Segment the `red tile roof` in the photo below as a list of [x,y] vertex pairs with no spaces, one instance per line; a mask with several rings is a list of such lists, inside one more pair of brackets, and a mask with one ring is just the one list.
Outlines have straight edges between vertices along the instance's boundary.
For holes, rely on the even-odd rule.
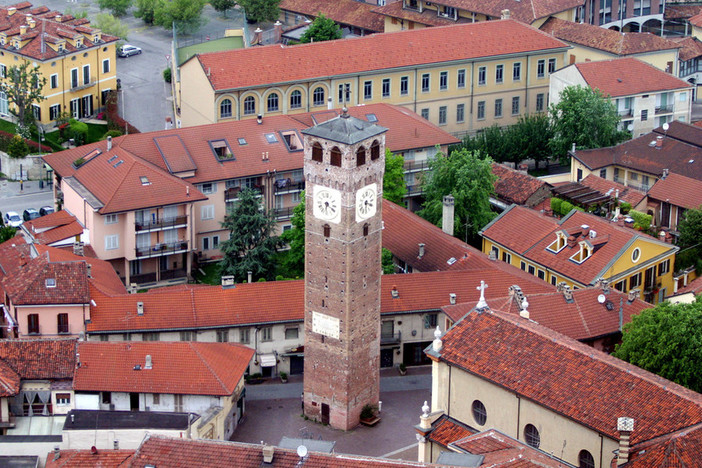
[[458,449],[462,452],[484,456],[481,466],[488,466],[492,468],[523,467],[560,468],[564,467],[563,461],[531,447],[524,443],[493,429],[492,429],[457,440],[449,446],[453,449]]
[[576,23],[551,16],[539,29],[564,41],[600,50],[622,56],[665,50],[677,49],[679,45],[672,41],[650,33],[624,33],[584,23]]
[[665,20],[672,19],[687,19],[698,14],[702,11],[702,5],[696,4],[668,4],[665,9],[664,16]]
[[610,195],[614,197],[618,191],[618,200],[629,203],[632,207],[636,207],[646,196],[646,193],[640,191],[616,182],[602,178],[592,173],[579,182],[583,185],[604,194],[610,193]]
[[[616,429],[616,418],[624,415],[635,419],[636,429],[630,437],[634,444],[702,422],[702,395],[596,350],[528,320],[490,310],[469,312],[469,308],[465,307],[466,316],[445,333],[439,359],[504,388],[615,440],[620,436]],[[500,365],[496,365],[495,356],[499,356]]]
[[439,444],[445,447],[454,442],[477,433],[477,430],[466,425],[445,414],[437,419],[432,425],[432,429],[427,438],[432,442]]
[[28,233],[36,242],[47,245],[62,241],[79,236],[83,233],[83,227],[78,221],[76,217],[62,210],[23,223],[22,230]]
[[135,450],[98,450],[97,453],[93,453],[89,450],[61,450],[59,458],[55,459],[55,452],[49,452],[46,457],[46,461],[45,468],[117,468],[122,467],[126,468],[131,466],[135,454]]
[[[679,60],[683,61],[687,61],[702,56],[702,41],[701,41],[695,37],[689,36],[688,37],[676,38],[670,39],[682,47],[679,51]],[[702,8],[702,5],[696,5],[697,9]]]
[[390,2],[383,6],[376,7],[372,11],[380,15],[398,19],[428,26],[446,26],[458,24],[465,24],[471,21],[469,18],[459,17],[457,21],[451,19],[438,16],[435,10],[426,9],[421,13],[415,10],[404,9],[403,2]]
[[574,64],[588,85],[593,89],[599,89],[606,95],[613,97],[629,96],[643,93],[678,90],[691,88],[691,84],[678,78],[636,58],[621,58],[612,60],[585,62]]
[[630,452],[629,462],[625,466],[629,468],[672,467],[681,467],[695,466],[702,457],[702,424],[697,424],[691,427],[665,435],[657,439],[634,446]]
[[648,197],[654,199],[668,202],[674,205],[690,209],[696,209],[702,207],[702,180],[697,180],[675,173],[671,173],[664,179],[659,179],[648,192]]
[[72,379],[75,366],[77,339],[33,339],[31,340],[0,340],[0,360],[6,364],[24,380],[51,380]]
[[690,282],[687,286],[680,288],[674,295],[679,295],[688,293],[692,293],[696,295],[702,292],[702,276],[701,276]]
[[[80,363],[75,372],[74,387],[75,391],[102,391],[227,396],[232,394],[243,377],[245,371],[254,353],[253,349],[234,343],[192,342],[79,342],[77,351],[80,356]],[[147,354],[152,357],[152,369],[145,369],[145,361]],[[142,370],[135,370],[135,365],[140,365]]]
[[10,397],[18,394],[20,389],[20,375],[1,359],[0,360],[0,397]]
[[702,13],[699,13],[689,18],[688,21],[691,25],[698,27],[702,27]]
[[373,4],[358,2],[354,0],[337,0],[334,2],[329,2],[325,0],[282,0],[279,4],[279,8],[284,11],[288,11],[299,14],[309,16],[313,18],[321,14],[341,25],[349,25],[369,31],[378,32],[384,32],[384,18],[380,15],[371,11],[376,7]]
[[492,171],[498,178],[495,183],[495,191],[497,196],[508,203],[514,203],[522,205],[526,204],[528,200],[535,192],[544,187],[550,187],[549,184],[535,177],[529,175],[523,172],[512,169],[502,164],[492,163]]
[[[323,77],[362,73],[375,70],[423,65],[510,54],[520,54],[542,50],[563,50],[566,44],[536,29],[513,20],[502,20],[442,27],[426,28],[365,36],[357,38],[298,45],[288,47],[277,45],[202,54],[196,56],[204,70],[208,71],[208,78],[213,89],[218,91],[304,80]],[[414,44],[432,44],[432,47],[419,47]],[[286,63],[285,68],[276,64]]]

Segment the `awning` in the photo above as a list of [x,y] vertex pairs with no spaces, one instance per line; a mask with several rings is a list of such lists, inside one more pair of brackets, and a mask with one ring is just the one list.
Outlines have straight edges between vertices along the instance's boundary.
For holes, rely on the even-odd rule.
[[264,354],[260,356],[260,366],[263,367],[275,367],[276,365],[276,356],[273,354]]

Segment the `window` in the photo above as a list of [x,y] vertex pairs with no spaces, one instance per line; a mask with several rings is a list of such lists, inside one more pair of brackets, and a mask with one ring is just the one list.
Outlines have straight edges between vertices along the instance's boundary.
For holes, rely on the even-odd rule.
[[204,183],[199,185],[199,190],[205,195],[214,193],[218,190],[215,189],[217,188],[216,183]]
[[90,83],[90,65],[84,65],[83,68],[83,84],[86,85]]
[[219,237],[218,235],[214,235],[213,237],[212,235],[212,247],[213,249],[217,249],[219,245],[220,241]]
[[267,111],[270,112],[278,111],[279,109],[279,97],[277,93],[270,93],[267,99]]
[[27,318],[28,320],[28,333],[31,334],[38,334],[40,333],[39,324],[39,318],[38,314],[28,314]]
[[[7,69],[5,65],[4,64],[0,64],[0,77],[2,77],[2,78],[6,77],[6,71]],[[2,44],[4,45],[4,40]]]
[[486,83],[486,75],[487,67],[483,66],[480,66],[478,70],[478,85],[485,85]]
[[350,86],[349,82],[344,84],[340,84],[338,88],[338,99],[339,103],[347,102],[350,101]]
[[365,81],[364,84],[364,100],[368,100],[372,99],[372,81]]
[[41,107],[35,104],[33,104],[32,107],[32,113],[35,119],[36,120],[40,121],[41,119]]
[[73,68],[75,69],[71,69],[71,88],[75,88],[78,87],[79,83],[79,73],[77,68]]
[[220,117],[223,118],[228,118],[232,116],[232,102],[230,99],[226,98],[226,99],[222,100],[220,104]]
[[60,313],[58,314],[57,315],[57,332],[60,334],[65,334],[69,332],[68,319],[68,314],[66,313]]
[[540,78],[544,78],[545,74],[545,61],[544,59],[540,59],[537,63],[537,77]]
[[119,237],[118,233],[113,235],[109,235],[105,236],[105,250],[114,250],[119,248]]
[[391,80],[388,78],[382,80],[382,97],[387,98],[385,97],[390,97],[391,91]]
[[520,261],[520,269],[524,271],[526,271],[526,263],[524,261]]
[[641,280],[642,276],[641,272],[638,273],[630,277],[629,282],[629,289],[633,289],[641,285]]
[[204,251],[209,250],[210,246],[210,238],[208,237],[203,237],[202,240],[202,247]]
[[109,335],[99,335],[100,342],[101,341],[109,341]]
[[545,271],[540,269],[537,271],[537,275],[539,279],[545,280]]
[[296,90],[291,93],[290,100],[290,108],[293,109],[301,108],[302,106],[302,95],[300,91]]
[[625,281],[622,281],[615,283],[614,288],[619,291],[622,292],[626,291],[625,290]]
[[69,393],[57,393],[56,396],[56,404],[59,405],[63,406],[70,405],[71,401],[71,394]]
[[661,262],[658,266],[658,276],[661,276],[667,274],[670,270],[670,259],[668,259],[663,262]]
[[337,147],[336,146],[331,149],[330,154],[330,163],[332,166],[341,167],[342,163],[342,157],[341,150]]
[[466,70],[464,69],[460,69],[457,73],[457,88],[465,88],[466,84]]
[[357,150],[356,155],[356,166],[358,167],[364,165],[366,161],[366,153],[365,148],[362,146]]
[[429,109],[427,108],[423,108],[425,109],[421,109],[421,117],[427,120],[429,120]]
[[427,314],[425,317],[425,328],[436,328],[436,327],[438,323],[438,314],[434,313],[430,313],[432,314]]
[[261,330],[261,341],[263,342],[268,341],[272,341],[272,328],[273,327],[270,326],[266,327],[262,327]]
[[330,231],[331,229],[329,225],[327,224],[326,223],[323,227],[323,235],[325,238],[329,238],[330,236]]
[[465,118],[465,104],[458,104],[457,107],[456,119],[457,123],[461,123],[464,122]]
[[55,104],[49,107],[49,117],[51,121],[55,120],[60,117],[61,109],[61,105],[59,104]]
[[409,93],[408,87],[409,77],[405,76],[402,76],[400,80],[400,95],[408,95]]
[[50,77],[50,85],[51,89],[55,89],[58,88],[58,74],[52,74]]
[[548,72],[549,74],[553,73],[556,69],[556,59],[554,58],[550,58],[548,61]]
[[520,97],[516,96],[512,98],[512,115],[517,115],[519,114],[520,102]]
[[439,125],[445,125],[447,121],[447,106],[440,106],[439,109]]
[[376,140],[375,139],[371,145],[371,160],[374,161],[380,158],[380,145],[378,141]]
[[325,104],[325,93],[324,88],[320,87],[316,87],[313,93],[313,105],[316,106],[321,106]]
[[541,113],[544,109],[544,95],[543,93],[539,93],[536,97],[536,111]]
[[[209,141],[210,146],[214,154],[218,160],[233,160],[234,156],[226,140],[222,139],[220,140],[213,140]],[[216,184],[210,184],[211,193],[216,192]]]
[[296,327],[292,328],[286,328],[285,331],[285,339],[288,340],[294,339],[298,339],[299,333],[299,329]]
[[430,88],[430,74],[426,73],[422,75],[422,92],[429,92]]
[[243,328],[239,330],[239,342],[243,344],[247,344],[250,343],[250,335],[249,331],[251,331],[247,328]]
[[201,220],[205,220],[214,219],[214,205],[203,205],[205,206],[201,206]]
[[229,340],[229,331],[227,330],[217,330],[216,333],[216,341],[219,342],[228,342]]
[[593,456],[586,450],[580,450],[578,458],[578,468],[595,468],[595,464]]
[[511,254],[505,251],[503,251],[502,254],[502,261],[507,263],[511,263]]
[[642,110],[641,111],[641,121],[647,121],[648,117],[648,110],[646,109]]
[[152,394],[152,404],[155,405],[159,405],[160,403],[160,394]]
[[251,96],[244,98],[244,115],[251,115],[255,114],[256,110],[255,109],[255,98]]
[[317,142],[316,141],[313,145],[312,150],[312,160],[318,162],[322,162],[323,160],[323,149],[319,143]]
[[184,401],[183,395],[179,394],[175,394],[174,397],[174,411],[177,412],[183,412],[183,399]]
[[197,336],[196,332],[190,331],[181,331],[180,334],[180,341],[197,341]]
[[440,78],[439,89],[442,90],[447,90],[448,88],[448,73],[447,71],[443,71],[441,72],[440,73]]
[[607,172],[606,168],[599,170],[599,177],[605,179],[607,174]]
[[640,258],[641,252],[640,248],[636,247],[632,252],[631,258],[634,263],[638,262]]
[[479,400],[475,400],[472,404],[472,411],[473,417],[476,423],[481,426],[485,425],[487,417],[486,409],[483,403]]
[[159,332],[152,332],[148,333],[143,333],[142,336],[142,341],[159,341]]
[[110,71],[110,60],[108,59],[104,59],[102,62],[102,69],[103,73],[109,73]]
[[536,270],[534,266],[529,264],[527,270],[529,274],[534,275]]
[[539,448],[540,444],[540,436],[539,432],[537,428],[531,424],[527,424],[524,429],[524,438],[526,443],[530,446],[535,448]]
[[104,405],[108,405],[112,403],[111,394],[111,392],[101,392],[101,403]]
[[497,118],[502,117],[502,99],[496,99],[495,102],[495,111],[494,111],[496,119]]
[[480,120],[484,120],[485,118],[485,101],[478,101],[477,106],[477,119]]
[[503,78],[504,66],[500,64],[496,66],[496,70],[495,79],[496,83],[501,83],[503,82]]
[[517,62],[513,64],[513,81],[520,81],[521,79],[521,62]]
[[553,275],[552,275],[550,279],[552,285],[556,286],[557,284],[557,276]]

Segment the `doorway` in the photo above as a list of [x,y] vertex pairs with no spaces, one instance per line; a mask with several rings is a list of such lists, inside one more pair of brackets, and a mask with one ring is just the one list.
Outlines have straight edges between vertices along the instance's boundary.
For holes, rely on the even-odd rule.
[[386,349],[381,349],[380,360],[380,364],[381,368],[385,368],[392,367],[394,363],[393,354],[394,348],[388,348]]
[[321,423],[325,425],[329,425],[330,415],[330,408],[328,404],[324,403],[322,403],[321,408]]
[[139,393],[130,393],[130,411],[139,411]]

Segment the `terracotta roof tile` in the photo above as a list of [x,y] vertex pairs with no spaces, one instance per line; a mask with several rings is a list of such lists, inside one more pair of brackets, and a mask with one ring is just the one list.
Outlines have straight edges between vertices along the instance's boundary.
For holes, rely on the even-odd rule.
[[[689,36],[690,37],[676,38],[670,39],[682,47],[679,51],[679,60],[683,61],[687,61],[702,56],[702,41],[701,41],[695,37]],[[702,8],[702,4],[696,7],[698,8]]]
[[428,436],[428,439],[433,442],[441,445],[447,448],[451,443],[477,433],[477,430],[464,424],[445,414],[437,419],[432,425],[432,429]]
[[592,173],[579,182],[583,185],[592,189],[596,190],[602,194],[606,194],[610,192],[610,189],[612,197],[616,195],[616,190],[618,190],[618,200],[631,204],[634,208],[645,198],[646,194],[640,191],[616,182],[604,179]]
[[436,11],[427,9],[420,13],[420,12],[403,8],[403,2],[392,2],[382,6],[375,7],[372,11],[380,15],[421,24],[427,26],[446,26],[458,24],[467,24],[471,19],[459,17],[457,21],[448,18],[440,17],[436,14]]
[[678,295],[692,292],[692,293],[696,295],[702,292],[702,276],[701,276],[690,282],[687,286],[679,289],[675,294]]
[[696,4],[668,4],[665,9],[664,16],[665,20],[672,19],[687,19],[698,14],[702,11],[702,5]]
[[538,190],[543,187],[549,187],[550,185],[543,181],[527,174],[510,168],[502,164],[492,163],[492,171],[498,178],[495,183],[495,191],[497,196],[501,199],[509,203],[514,203],[522,205],[526,204],[529,198]]
[[466,437],[451,444],[451,448],[476,455],[484,455],[482,466],[488,466],[492,468],[521,467],[562,468],[565,463],[553,456],[531,447],[496,430],[491,429],[486,431]]
[[[77,351],[80,356],[80,363],[76,370],[74,380],[74,389],[78,391],[103,391],[182,394],[189,395],[213,395],[222,396],[231,395],[242,378],[251,358],[254,353],[253,349],[234,343],[192,342],[140,342],[79,342]],[[147,354],[152,357],[152,369],[145,369],[145,361]],[[141,370],[135,370],[135,365],[140,365]]]
[[702,180],[697,180],[675,173],[671,173],[664,179],[659,179],[648,192],[648,197],[656,200],[667,201],[674,205],[690,209],[696,209],[702,206]]
[[76,217],[63,210],[61,210],[23,223],[22,230],[30,235],[36,242],[47,245],[62,241],[79,236],[83,233],[83,227],[78,221]]
[[[465,307],[467,315],[445,334],[439,359],[516,393],[617,441],[616,418],[624,414],[636,420],[636,429],[630,437],[634,444],[702,422],[702,396],[692,391],[522,318],[493,311],[471,312]],[[495,356],[500,356],[500,365],[495,365]],[[537,354],[540,359],[531,359]]]
[[55,459],[55,452],[49,452],[46,457],[46,461],[45,468],[118,468],[123,467],[125,468],[130,467],[136,450],[125,450],[100,450],[96,453],[93,453],[89,450],[61,450],[59,459]]
[[20,389],[20,375],[1,359],[0,360],[0,397],[10,397],[18,394]]
[[76,339],[33,339],[31,340],[0,340],[0,359],[20,376],[24,380],[49,380],[72,379],[75,367]]
[[689,18],[688,21],[691,25],[698,27],[702,26],[702,13],[699,13]]
[[684,81],[649,64],[634,58],[622,58],[610,60],[575,63],[576,67],[588,85],[593,89],[599,89],[606,95],[613,97],[627,96],[651,92],[668,91],[691,88],[690,83]]
[[334,2],[329,2],[325,0],[282,0],[278,6],[282,10],[313,17],[316,17],[322,14],[326,17],[342,25],[348,25],[360,28],[368,31],[379,32],[384,32],[384,18],[380,15],[372,11],[376,6],[368,3],[358,2],[354,0],[337,0]]
[[[303,80],[319,77],[335,76],[350,73],[356,74],[374,70],[436,63],[507,54],[517,54],[541,50],[563,49],[566,44],[536,29],[513,20],[503,20],[403,31],[286,47],[277,45],[202,54],[196,56],[204,70],[208,71],[210,82],[214,90],[225,90]],[[432,48],[417,47],[412,44],[432,44]],[[285,68],[275,65],[286,62]]]
[[702,424],[697,424],[692,427],[680,430],[651,441],[636,445],[630,451],[629,463],[625,464],[627,468],[670,467],[684,467],[696,465],[702,456]]

